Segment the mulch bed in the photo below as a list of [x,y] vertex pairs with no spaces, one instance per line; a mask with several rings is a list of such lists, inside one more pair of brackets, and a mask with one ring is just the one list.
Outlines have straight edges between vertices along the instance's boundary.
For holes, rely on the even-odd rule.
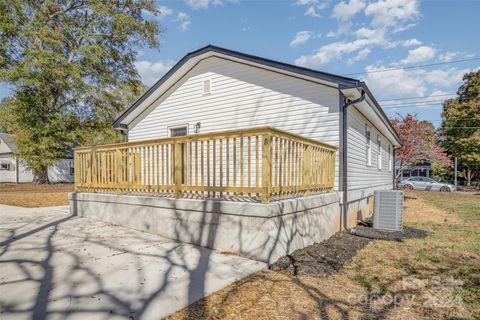
[[423,238],[427,236],[426,232],[422,230],[411,228],[404,228],[403,231],[384,231],[358,225],[355,229],[357,235],[353,235],[346,232],[339,232],[326,240],[295,251],[291,254],[283,257],[276,261],[271,267],[272,270],[293,276],[328,276],[341,270],[344,265],[354,258],[357,252],[362,249],[369,243],[377,238],[384,240],[402,240],[406,238]]

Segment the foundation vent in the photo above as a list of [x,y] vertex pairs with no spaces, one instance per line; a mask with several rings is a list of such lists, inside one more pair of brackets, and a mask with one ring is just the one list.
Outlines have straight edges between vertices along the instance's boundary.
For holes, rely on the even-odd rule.
[[403,191],[394,190],[374,191],[374,205],[373,226],[375,229],[379,229],[395,231],[401,231],[403,228],[403,211],[404,195]]

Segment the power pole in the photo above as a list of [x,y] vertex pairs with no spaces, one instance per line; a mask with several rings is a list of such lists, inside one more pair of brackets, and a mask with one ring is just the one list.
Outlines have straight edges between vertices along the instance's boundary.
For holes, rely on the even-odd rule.
[[457,157],[455,157],[454,162],[454,180],[455,190],[457,190]]

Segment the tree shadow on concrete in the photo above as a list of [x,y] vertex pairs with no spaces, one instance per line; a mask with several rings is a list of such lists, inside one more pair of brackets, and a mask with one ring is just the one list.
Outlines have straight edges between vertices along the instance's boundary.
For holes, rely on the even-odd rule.
[[[204,297],[212,288],[205,282],[211,269],[212,251],[122,227],[115,227],[102,222],[71,216],[61,218],[50,216],[25,218],[29,223],[10,224],[3,230],[4,239],[1,243],[0,268],[1,272],[0,291],[12,293],[0,297],[0,317],[16,316],[37,319],[45,319],[53,317],[66,317],[70,315],[84,315],[85,317],[106,318],[117,316],[128,319],[147,319],[158,318],[158,313],[167,314],[175,311],[175,305],[164,306],[165,302],[182,297],[190,304]],[[203,224],[213,226],[201,229],[200,233],[191,235],[206,246],[212,247],[215,240],[218,215],[210,216],[204,211],[201,216]],[[171,285],[179,281],[188,281],[184,286],[186,292],[175,292],[167,291]],[[222,268],[214,275],[219,278],[229,278],[228,271]],[[179,224],[177,232],[182,228],[190,232],[187,221],[184,226]],[[219,262],[217,257],[216,263],[228,263],[224,261]]]

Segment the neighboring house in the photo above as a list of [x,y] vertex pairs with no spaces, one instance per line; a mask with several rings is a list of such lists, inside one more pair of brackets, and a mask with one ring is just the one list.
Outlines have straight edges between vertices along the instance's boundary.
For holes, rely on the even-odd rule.
[[[26,168],[21,159],[18,158],[17,153],[17,147],[12,141],[13,136],[5,133],[0,133],[0,183],[10,182],[11,183],[19,183],[32,182],[34,177],[32,172]],[[73,182],[74,173],[73,170],[73,157],[62,159],[55,164],[49,167],[48,172],[49,180],[56,183],[63,182]]]
[[427,162],[420,163],[415,165],[412,165],[404,166],[403,169],[400,169],[400,164],[397,160],[395,166],[395,170],[396,174],[400,173],[398,179],[400,180],[404,178],[413,177],[430,177],[431,169],[431,164]]
[[[207,46],[185,56],[122,115],[114,123],[115,128],[127,133],[129,149],[137,153],[128,164],[142,163],[141,170],[123,174],[147,180],[135,189],[153,191],[150,167],[161,166],[162,176],[164,150],[155,149],[154,144],[177,140],[167,138],[188,135],[192,140],[216,132],[230,140],[225,130],[241,131],[245,129],[267,126],[293,134],[337,147],[332,170],[332,188],[323,189],[329,192],[322,195],[295,199],[293,204],[278,205],[267,201],[268,215],[260,220],[263,207],[252,207],[252,212],[258,212],[259,221],[239,220],[229,232],[216,222],[210,226],[223,236],[212,244],[181,233],[174,221],[193,229],[200,223],[193,213],[202,208],[210,214],[231,210],[229,205],[204,203],[195,207],[188,223],[179,218],[183,214],[158,211],[158,218],[166,223],[158,223],[152,220],[151,211],[144,213],[132,203],[144,200],[130,200],[97,195],[91,193],[72,196],[75,210],[84,215],[155,232],[170,237],[271,262],[273,258],[327,237],[342,228],[354,226],[358,218],[368,216],[372,209],[372,195],[375,190],[388,190],[393,188],[394,172],[394,149],[401,146],[401,140],[365,83],[358,80],[274,61],[214,46]],[[78,161],[89,169],[77,179],[84,181],[85,191],[92,190],[92,176],[101,171],[88,165],[94,155],[102,150],[89,148],[79,151]],[[131,203],[140,220],[148,218],[148,223],[133,222],[130,215],[117,215],[107,218],[107,204],[112,201],[112,213],[116,210],[113,202]],[[174,190],[205,190],[203,180],[201,187],[193,178],[196,172],[186,168],[177,179],[179,186]],[[225,184],[225,166],[229,170],[232,166],[224,156],[219,158],[213,174],[213,186]],[[252,186],[258,178],[263,189],[265,178],[280,170],[276,163],[278,146],[271,149],[271,157],[263,158],[272,167],[263,177],[253,174]],[[195,160],[197,144],[186,139],[178,156],[189,161]],[[180,207],[182,212],[188,212],[192,202],[183,204],[181,199],[174,203],[157,205],[172,208]],[[281,149],[280,158],[287,159],[283,168],[290,169],[288,141]],[[287,212],[297,214],[293,219],[277,224],[273,217],[287,217]],[[330,172],[321,160],[316,163],[315,172]],[[149,148],[141,150],[143,140],[160,139]],[[240,234],[244,228],[245,238],[234,243],[232,235]],[[234,210],[236,216],[247,209],[248,205],[240,203],[243,207]],[[288,226],[283,235],[275,237],[269,235]],[[267,223],[274,223],[273,229],[259,230]],[[109,184],[102,183],[98,188],[108,191]],[[273,194],[279,189],[281,194],[282,186],[273,185]],[[103,151],[113,155],[113,145]],[[222,139],[220,148],[231,148]],[[267,238],[252,240],[252,234]],[[283,175],[287,184],[291,171]],[[153,183],[163,183],[163,179],[155,178]],[[270,147],[269,140],[264,140],[263,146]],[[145,166],[152,158],[156,164]],[[274,177],[271,184],[279,183]],[[121,208],[128,211],[129,204]],[[246,177],[246,171],[238,171]],[[183,160],[178,164],[183,169]],[[94,207],[93,202],[103,207]],[[104,181],[109,178],[99,177]]]

